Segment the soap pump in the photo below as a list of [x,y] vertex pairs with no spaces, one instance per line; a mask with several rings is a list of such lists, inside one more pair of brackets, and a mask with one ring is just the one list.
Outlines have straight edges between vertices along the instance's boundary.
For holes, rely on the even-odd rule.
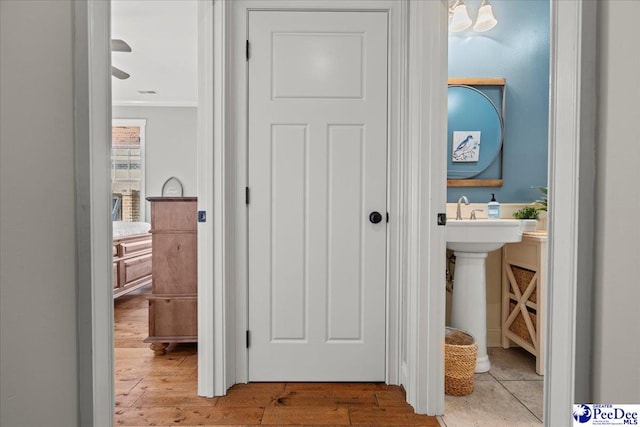
[[489,203],[488,204],[488,218],[493,219],[499,219],[500,217],[500,205],[497,201],[495,197],[495,193],[491,193],[492,197]]

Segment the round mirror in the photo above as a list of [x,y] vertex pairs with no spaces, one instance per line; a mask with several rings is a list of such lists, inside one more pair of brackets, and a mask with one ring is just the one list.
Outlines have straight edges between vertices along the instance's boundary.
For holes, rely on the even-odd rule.
[[451,85],[448,90],[448,132],[447,155],[447,179],[462,179],[471,178],[479,174],[492,164],[499,154],[502,146],[503,134],[503,124],[501,116],[494,103],[482,92],[470,86],[458,85]]

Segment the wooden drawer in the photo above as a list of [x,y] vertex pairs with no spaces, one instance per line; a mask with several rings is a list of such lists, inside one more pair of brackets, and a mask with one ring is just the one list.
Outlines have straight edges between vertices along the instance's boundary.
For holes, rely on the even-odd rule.
[[125,242],[120,244],[120,256],[132,255],[137,252],[141,252],[152,249],[152,239],[150,234],[148,239],[141,240],[130,242]]
[[123,261],[125,272],[125,282],[129,283],[143,277],[150,275],[152,272],[152,254],[149,254],[126,260]]
[[172,341],[176,341],[193,340],[197,338],[197,296],[154,296],[149,298],[149,338],[145,341],[150,342],[163,340]]
[[158,232],[193,231],[197,231],[197,201],[177,201],[155,201],[152,205],[151,213],[152,233]]
[[154,234],[153,245],[153,263],[154,267],[153,290],[154,294],[197,294],[197,234],[188,233],[186,234]]

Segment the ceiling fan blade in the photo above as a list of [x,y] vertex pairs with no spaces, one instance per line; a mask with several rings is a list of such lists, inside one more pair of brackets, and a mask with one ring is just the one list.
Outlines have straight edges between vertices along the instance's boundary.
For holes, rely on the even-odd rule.
[[132,50],[130,46],[124,41],[120,39],[112,39],[111,42],[111,50],[114,52],[132,52]]
[[122,80],[127,79],[131,76],[127,73],[113,66],[112,67],[112,76]]

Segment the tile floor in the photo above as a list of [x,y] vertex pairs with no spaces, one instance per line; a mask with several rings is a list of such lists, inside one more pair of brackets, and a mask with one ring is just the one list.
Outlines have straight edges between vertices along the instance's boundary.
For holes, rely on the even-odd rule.
[[489,348],[488,351],[492,366],[490,372],[483,374],[476,374],[474,392],[470,395],[458,397],[446,395],[445,400],[445,415],[438,420],[444,427],[519,427],[542,426],[543,408],[543,377],[536,374],[535,369],[535,358],[527,352],[519,348],[512,348],[507,350],[500,348]]

